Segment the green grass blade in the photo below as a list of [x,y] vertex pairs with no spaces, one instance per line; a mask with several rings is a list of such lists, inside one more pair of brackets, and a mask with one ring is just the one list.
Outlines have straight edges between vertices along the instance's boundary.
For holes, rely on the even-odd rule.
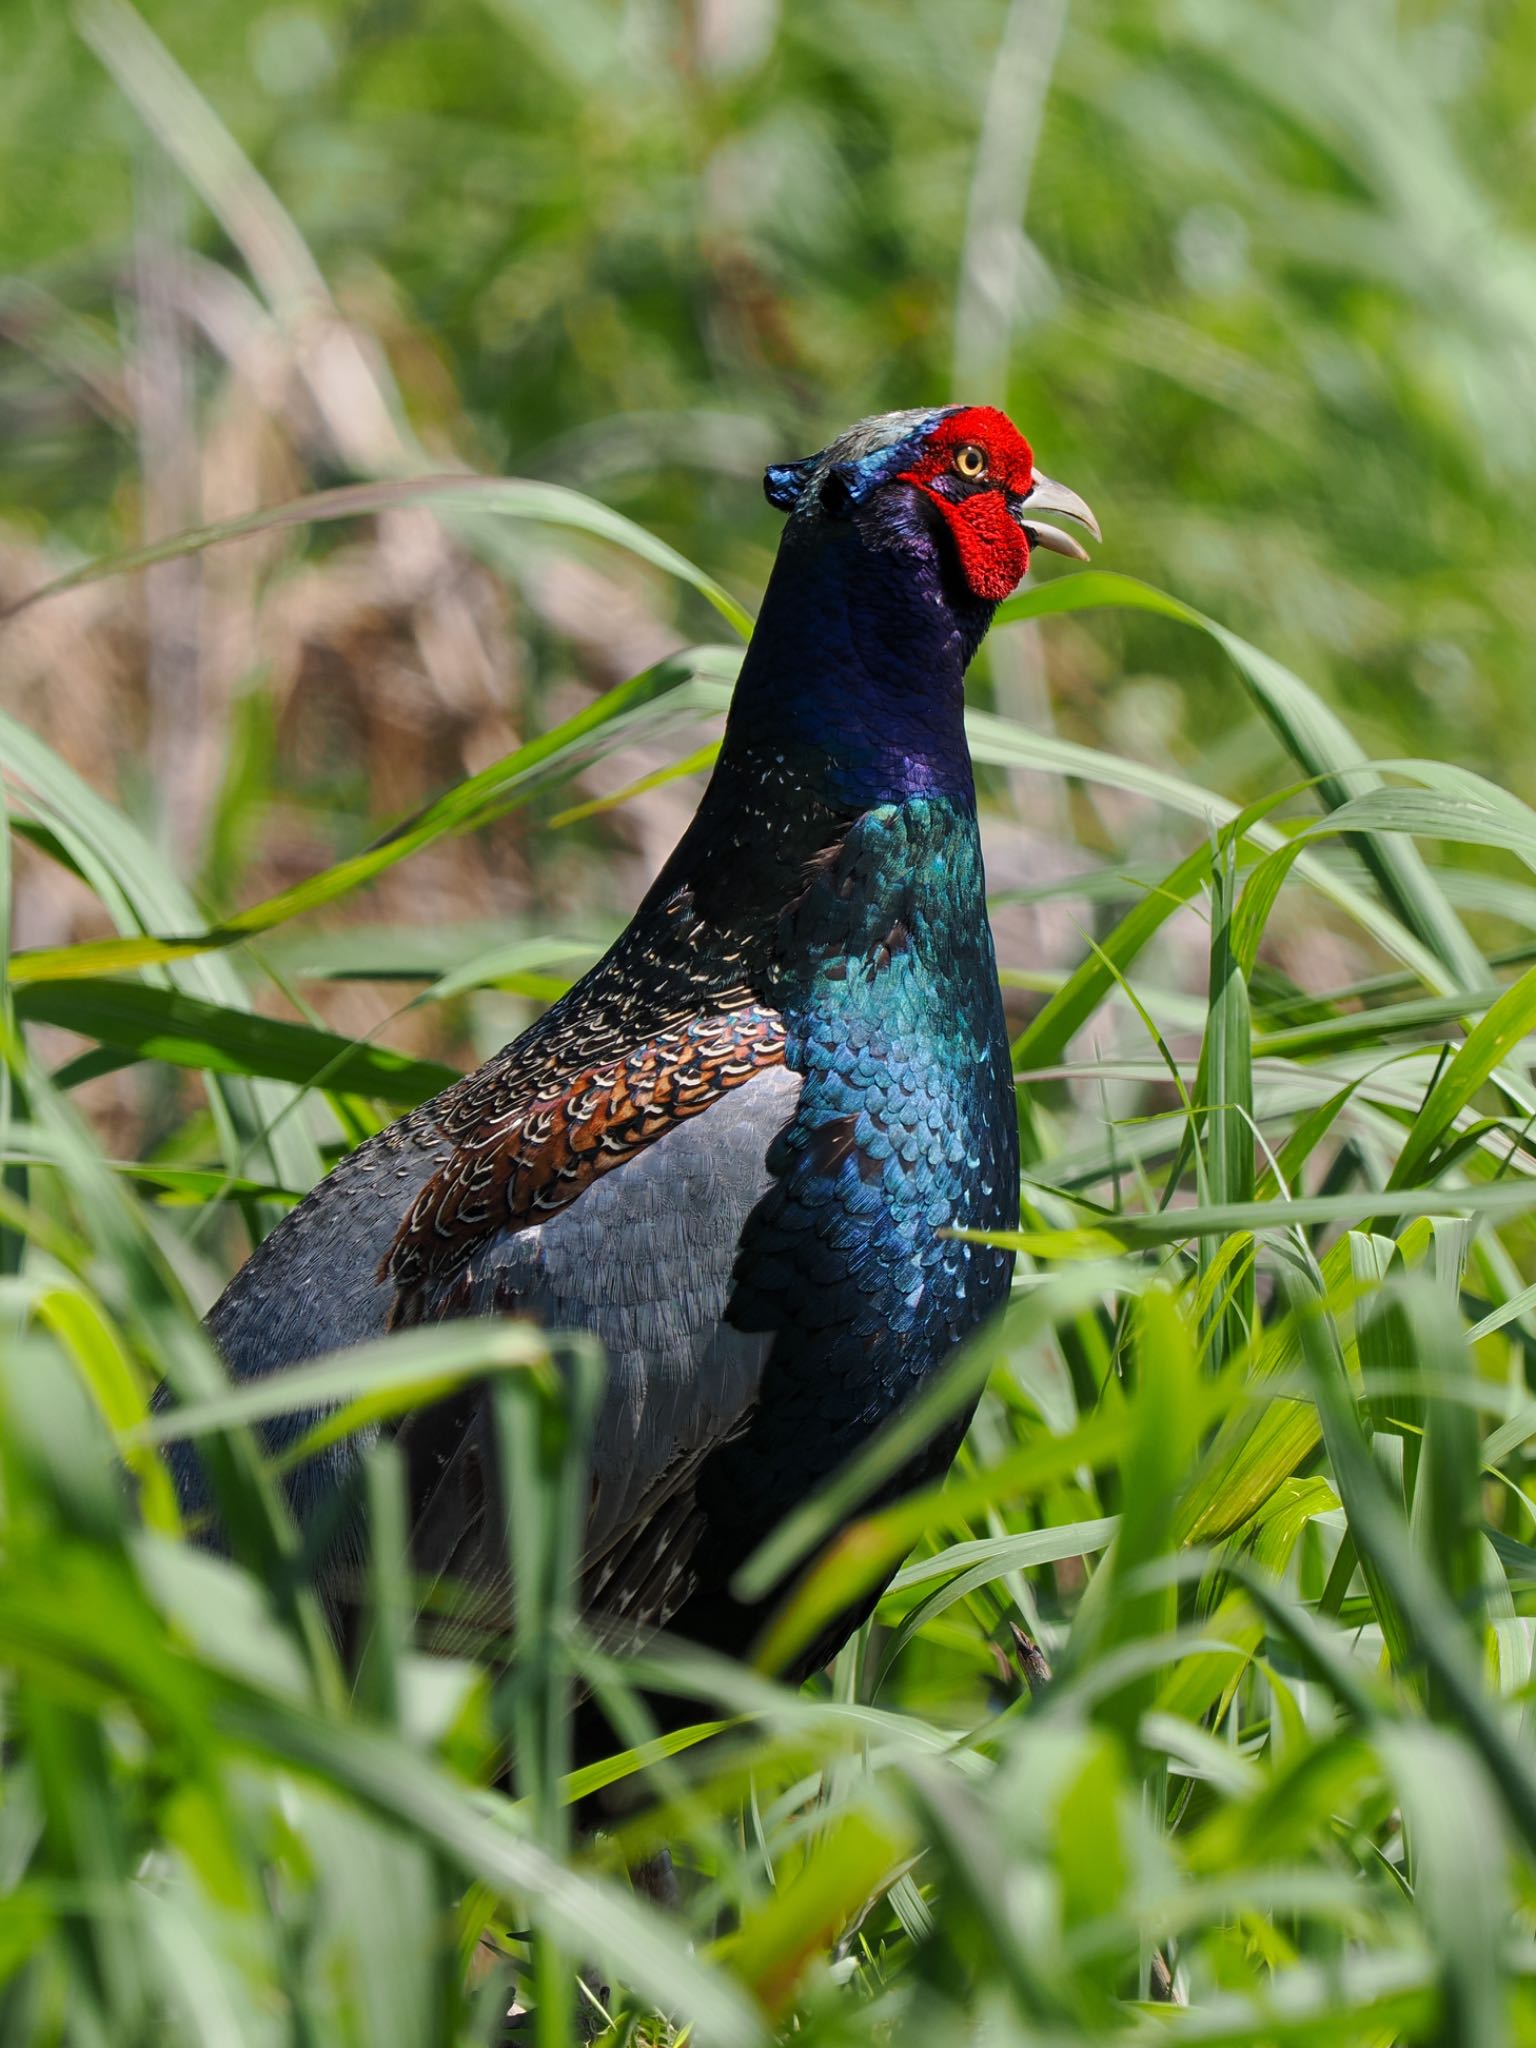
[[[1205,1173],[1211,1204],[1217,1207],[1251,1204],[1254,1191],[1254,1132],[1250,1007],[1245,969],[1233,946],[1233,918],[1237,897],[1235,850],[1229,841],[1211,869],[1211,924],[1208,1017],[1202,1048],[1200,1106],[1205,1112]],[[1226,1310],[1212,1326],[1211,1360],[1216,1366],[1247,1348],[1254,1322],[1253,1263],[1245,1258],[1240,1265]],[[1218,1253],[1221,1239],[1205,1236],[1201,1241],[1202,1273]]]
[[721,586],[672,548],[624,516],[566,486],[536,480],[448,474],[345,485],[166,538],[147,546],[89,561],[0,608],[2,621],[52,597],[116,575],[132,573],[247,537],[376,514],[404,505],[468,509],[578,532],[620,547],[696,589],[744,639],[752,632],[752,617]]
[[[1036,586],[999,608],[999,623],[1106,606],[1154,612],[1207,633],[1228,654],[1260,708],[1306,776],[1317,778],[1321,798],[1332,810],[1381,781],[1357,743],[1336,715],[1288,669],[1240,636],[1177,599],[1133,579],[1100,571],[1088,571]],[[1477,987],[1484,977],[1483,960],[1415,848],[1378,839],[1366,830],[1357,843],[1394,915],[1433,953],[1458,984]]]
[[327,1031],[225,1007],[177,991],[126,980],[84,977],[70,980],[24,982],[15,992],[15,1013],[21,1021],[59,1026],[141,1058],[200,1070],[276,1078],[304,1088],[321,1087],[371,1096],[411,1107],[459,1079],[455,1069],[340,1037]]
[[1536,971],[1534,967],[1502,995],[1479,1019],[1437,1081],[1414,1124],[1393,1169],[1389,1185],[1396,1189],[1421,1184],[1434,1172],[1434,1163],[1452,1130],[1457,1116],[1536,1024]]
[[541,788],[575,773],[601,747],[613,744],[619,733],[653,728],[663,718],[692,710],[687,687],[698,678],[721,672],[721,651],[706,648],[668,659],[609,692],[558,727],[459,784],[395,828],[372,847],[213,926],[172,936],[86,942],[75,946],[35,949],[13,956],[12,975],[16,983],[105,974],[164,961],[176,961],[236,945],[301,914],[337,900],[446,834],[472,830],[529,799]]

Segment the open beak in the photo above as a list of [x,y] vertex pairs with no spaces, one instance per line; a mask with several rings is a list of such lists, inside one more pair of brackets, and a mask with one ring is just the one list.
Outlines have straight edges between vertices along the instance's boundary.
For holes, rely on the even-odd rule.
[[1096,541],[1103,539],[1096,518],[1084,500],[1073,491],[1036,471],[1030,491],[1012,508],[1012,516],[1025,532],[1031,544],[1086,562],[1090,559],[1087,550],[1076,537],[1037,517],[1043,513],[1057,513],[1079,522]]

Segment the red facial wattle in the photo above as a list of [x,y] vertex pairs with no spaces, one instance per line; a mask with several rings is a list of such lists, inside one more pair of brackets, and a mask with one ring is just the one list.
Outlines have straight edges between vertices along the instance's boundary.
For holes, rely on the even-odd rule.
[[1028,537],[1014,519],[1000,491],[987,490],[958,505],[928,492],[938,505],[957,549],[962,574],[973,595],[987,603],[999,603],[1011,595],[1029,568],[1030,552]]
[[[953,539],[966,585],[978,599],[996,604],[1011,594],[1027,571],[1030,557],[1030,541],[1012,512],[1011,503],[1027,495],[1033,483],[1033,456],[1029,445],[1003,413],[992,407],[966,407],[944,418],[927,438],[921,459],[901,477],[919,489],[940,512]],[[951,496],[934,486],[953,473],[957,452],[968,447],[980,449],[986,458],[985,482],[966,494]]]

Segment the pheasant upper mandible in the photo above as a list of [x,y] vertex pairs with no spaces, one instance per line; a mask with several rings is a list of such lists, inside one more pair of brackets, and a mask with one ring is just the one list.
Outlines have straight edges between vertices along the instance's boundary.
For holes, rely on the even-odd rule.
[[[595,1440],[584,1591],[586,1610],[742,1653],[764,1617],[731,1596],[732,1574],[777,1522],[936,1372],[1009,1289],[1012,1254],[945,1235],[946,1227],[1011,1228],[1018,1218],[1017,1122],[963,719],[963,672],[1036,545],[1085,556],[1048,514],[1098,529],[1084,502],[1034,469],[1031,448],[999,410],[959,407],[878,415],[853,426],[819,454],[767,470],[766,494],[789,517],[710,782],[692,822],[620,939],[558,1003],[483,1067],[358,1149],[271,1232],[210,1313],[210,1332],[237,1377],[259,1376],[402,1324],[516,1313],[600,1338],[610,1371]],[[416,1569],[494,1597],[506,1578],[492,1430],[476,1393],[422,1411],[407,1422]],[[351,1439],[300,1468],[293,1494],[306,1520],[348,1479],[360,1451]],[[900,1474],[889,1494],[943,1473],[964,1431],[961,1417]],[[868,1610],[867,1602],[805,1651],[803,1672],[826,1660]]]

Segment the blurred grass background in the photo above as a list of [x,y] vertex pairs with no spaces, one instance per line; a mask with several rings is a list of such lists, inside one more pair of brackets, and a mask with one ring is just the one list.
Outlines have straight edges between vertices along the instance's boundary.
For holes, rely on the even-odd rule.
[[[751,597],[777,535],[755,483],[762,467],[874,409],[957,398],[1001,402],[1102,516],[1113,566],[1149,577],[1267,645],[1348,709],[1372,753],[1444,752],[1532,794],[1530,527],[1536,499],[1536,251],[1528,219],[1536,138],[1516,84],[1536,70],[1536,27],[1519,7],[958,0],[939,9],[704,0],[697,5],[361,5],[54,7],[9,0],[0,104],[0,588],[13,597],[74,551],[101,554],[345,479],[461,465],[573,483],[642,521]],[[530,538],[466,546],[408,510],[364,527],[310,529],[169,567],[36,614],[8,636],[5,701],[143,821],[218,911],[304,874],[701,627],[654,579]],[[1087,635],[1069,624],[998,646],[989,686],[1002,709],[1251,795],[1276,764],[1213,652],[1136,619]],[[433,926],[577,911],[601,934],[633,899],[692,797],[672,789],[605,826],[546,833],[537,817],[425,858],[338,916]],[[1000,887],[1040,878],[1143,825],[1024,786],[996,795],[1016,827],[992,855]],[[16,906],[19,944],[88,929],[90,909],[56,877],[27,877]],[[352,1031],[378,1024],[382,1002],[359,986],[327,993],[328,1014]],[[1038,968],[1074,945],[1062,917],[1023,934]],[[508,1028],[499,1006],[442,1049],[464,1058]]]
[[[533,1956],[545,2048],[569,2038],[578,1965],[627,2040],[767,2041],[1324,2043],[1489,2048],[1536,2040],[1536,1770],[1530,1757],[1536,1235],[1530,1226],[1536,935],[1530,540],[1536,467],[1536,15],[1493,0],[962,0],[907,8],[750,0],[376,0],[238,9],[227,0],[0,0],[0,608],[90,561],[337,486],[381,487],[366,516],[288,524],[87,583],[0,621],[3,1039],[0,1079],[0,2040],[483,2043]],[[831,1598],[874,1557],[916,1556],[834,1673],[793,1701],[755,1674],[711,1672],[703,1690],[756,1720],[674,1763],[664,1813],[615,1844],[571,1844],[558,1734],[574,1682],[610,1688],[636,1757],[638,1705],[551,1594],[512,1685],[412,1655],[388,1446],[369,1461],[373,1650],[353,1692],[323,1642],[304,1553],[198,1338],[197,1315],[273,1216],[342,1148],[514,1034],[614,932],[689,813],[733,661],[704,593],[656,564],[662,542],[752,606],[777,541],[759,472],[873,410],[954,399],[1002,403],[1105,525],[1098,558],[1222,622],[1214,637],[1122,581],[1045,564],[977,664],[973,741],[1027,1129],[1021,1280],[1008,1324],[962,1368],[989,1389],[951,1489],[863,1530],[805,1595]],[[434,1332],[317,1369],[352,1423],[474,1371],[495,1375],[537,1542],[558,1552],[582,1448],[562,1383],[514,1336]],[[144,1412],[161,1373],[197,1408],[235,1553],[215,1562],[182,1542]],[[402,477],[494,473],[586,493],[564,524],[395,492]],[[679,1847],[686,1906],[670,1924],[630,1896],[623,1861],[662,1837]],[[486,1789],[510,1733],[530,1756],[511,1800]],[[404,858],[365,850],[422,806]],[[601,505],[642,529],[616,548]]]

